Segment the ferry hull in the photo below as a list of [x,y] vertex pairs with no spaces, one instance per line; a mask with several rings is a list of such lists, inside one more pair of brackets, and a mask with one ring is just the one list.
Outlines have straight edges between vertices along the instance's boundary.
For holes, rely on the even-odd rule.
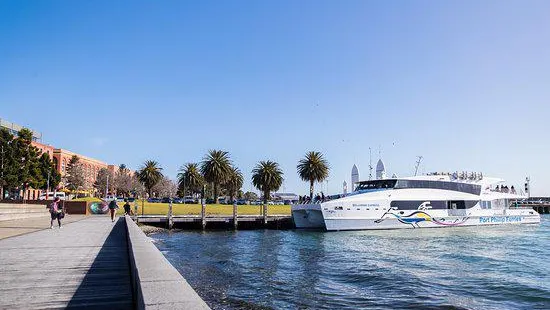
[[295,224],[296,228],[301,229],[322,229],[326,228],[320,204],[311,204],[307,205],[296,205],[292,206],[292,217]]
[[426,219],[415,221],[403,221],[403,219],[394,218],[390,218],[382,220],[376,219],[344,218],[329,218],[325,219],[326,230],[330,231],[351,230],[372,230],[395,229],[435,228],[473,226],[515,225],[520,224],[540,224],[540,215],[505,215],[483,216],[455,217],[451,217],[439,218],[431,220]]

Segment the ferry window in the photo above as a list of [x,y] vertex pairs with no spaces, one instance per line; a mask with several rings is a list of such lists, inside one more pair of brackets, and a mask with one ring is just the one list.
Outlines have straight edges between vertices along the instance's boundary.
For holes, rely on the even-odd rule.
[[423,188],[440,189],[445,190],[456,191],[468,193],[479,195],[481,188],[479,185],[473,184],[469,184],[453,182],[436,181],[422,180],[398,180],[395,188]]
[[491,201],[481,201],[481,208],[484,209],[491,209]]
[[449,201],[448,204],[448,209],[465,209],[465,205],[464,201]]
[[424,205],[432,209],[447,209],[447,202],[445,201],[429,201],[429,204],[426,204],[427,201],[419,200],[410,201],[402,200],[404,201],[399,200],[395,200],[390,203],[390,207],[394,208],[410,210],[415,210],[419,208],[420,206]]
[[371,181],[363,182],[359,183],[356,188],[355,191],[367,190],[380,189],[385,189],[394,188],[395,184],[396,184],[396,180],[373,180],[375,181]]

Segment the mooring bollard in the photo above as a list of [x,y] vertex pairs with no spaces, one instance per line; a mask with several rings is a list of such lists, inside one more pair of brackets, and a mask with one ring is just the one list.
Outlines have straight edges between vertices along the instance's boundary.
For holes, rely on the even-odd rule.
[[168,229],[172,229],[173,225],[173,209],[172,202],[170,199],[169,206],[167,223],[168,225]]
[[205,199],[202,199],[201,205],[201,217],[202,229],[204,230],[206,228],[205,207],[206,207],[205,203]]
[[134,220],[137,224],[138,222],[138,202],[137,197],[134,202]]
[[237,204],[235,200],[233,203],[233,222],[234,228],[236,231],[238,227],[237,210]]

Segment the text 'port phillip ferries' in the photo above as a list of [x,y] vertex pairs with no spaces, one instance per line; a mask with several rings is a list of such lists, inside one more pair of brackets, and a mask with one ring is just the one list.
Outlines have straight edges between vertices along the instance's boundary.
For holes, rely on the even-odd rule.
[[292,215],[297,228],[323,228],[330,231],[343,230],[391,229],[471,226],[509,224],[540,224],[540,216],[533,208],[519,207],[514,203],[527,197],[513,188],[505,187],[503,179],[485,177],[481,174],[473,173],[435,173],[429,175],[400,178],[395,178],[358,182],[354,191],[337,199],[317,203],[296,205],[292,205]]

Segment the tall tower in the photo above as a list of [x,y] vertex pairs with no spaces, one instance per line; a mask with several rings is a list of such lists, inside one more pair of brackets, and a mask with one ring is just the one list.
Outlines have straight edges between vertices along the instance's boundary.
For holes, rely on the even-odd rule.
[[352,168],[351,175],[351,185],[350,183],[351,191],[352,191],[355,189],[356,183],[360,182],[359,181],[359,174],[357,166],[354,164]]
[[376,179],[378,180],[387,178],[386,177],[386,175],[385,166],[382,160],[380,158],[379,160],[376,167]]

